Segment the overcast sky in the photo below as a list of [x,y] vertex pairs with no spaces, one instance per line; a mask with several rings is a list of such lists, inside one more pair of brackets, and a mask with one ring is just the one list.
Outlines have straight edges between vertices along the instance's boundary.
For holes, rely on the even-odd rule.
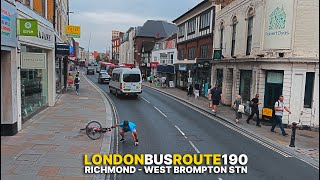
[[90,51],[106,52],[107,48],[111,47],[111,31],[114,30],[126,31],[131,27],[142,26],[145,21],[149,19],[156,20],[166,20],[170,22],[184,13],[202,1],[203,0],[70,0],[70,11],[75,12],[70,15],[70,25],[81,25],[81,38],[76,39],[79,43],[81,47],[84,47],[87,51],[89,44],[90,34],[91,32]]

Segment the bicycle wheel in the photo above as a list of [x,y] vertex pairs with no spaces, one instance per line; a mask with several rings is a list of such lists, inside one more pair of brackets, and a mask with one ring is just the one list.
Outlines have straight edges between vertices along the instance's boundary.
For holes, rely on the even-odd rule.
[[102,127],[100,123],[96,121],[92,121],[88,123],[86,127],[86,133],[89,138],[93,140],[97,140],[98,139],[102,136],[102,132],[100,131],[96,132],[98,131],[95,131],[95,129],[102,129]]

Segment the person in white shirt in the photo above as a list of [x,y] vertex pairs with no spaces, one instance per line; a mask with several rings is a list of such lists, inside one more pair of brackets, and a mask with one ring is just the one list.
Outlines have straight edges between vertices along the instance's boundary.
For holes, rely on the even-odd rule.
[[282,118],[284,110],[285,110],[291,114],[291,112],[287,106],[285,104],[283,100],[284,100],[284,97],[282,95],[278,98],[280,99],[275,103],[274,108],[275,113],[274,122],[271,129],[272,130],[270,131],[275,133],[274,128],[275,130],[276,125],[279,125],[279,127],[281,131],[283,136],[289,135],[285,132],[285,131],[283,127],[282,120]]

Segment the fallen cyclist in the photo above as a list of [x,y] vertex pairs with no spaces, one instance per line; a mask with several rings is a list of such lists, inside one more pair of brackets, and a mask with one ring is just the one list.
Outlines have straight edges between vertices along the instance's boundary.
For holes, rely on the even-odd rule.
[[120,142],[124,142],[125,141],[124,137],[125,133],[130,131],[133,139],[134,141],[134,145],[137,146],[139,144],[138,139],[138,137],[136,129],[136,124],[132,123],[134,122],[125,121],[119,124],[116,124],[110,128],[112,128],[119,127],[119,125],[121,129],[120,130],[120,134],[122,138],[121,137]]

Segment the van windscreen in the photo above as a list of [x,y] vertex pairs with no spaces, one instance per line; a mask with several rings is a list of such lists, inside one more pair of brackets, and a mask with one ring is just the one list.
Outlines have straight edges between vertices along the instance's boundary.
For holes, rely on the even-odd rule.
[[123,74],[123,81],[126,82],[139,82],[140,80],[140,74]]

